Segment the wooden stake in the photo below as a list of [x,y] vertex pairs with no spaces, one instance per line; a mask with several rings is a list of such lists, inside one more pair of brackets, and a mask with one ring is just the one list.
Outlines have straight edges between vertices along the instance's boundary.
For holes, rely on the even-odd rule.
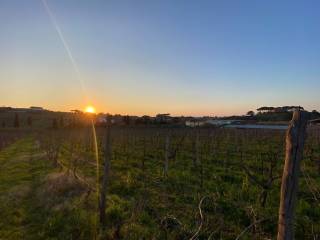
[[281,190],[280,197],[279,217],[278,224],[278,231],[277,240],[290,240],[294,239],[294,231],[293,224],[294,212],[296,197],[298,189],[298,180],[300,169],[300,162],[303,156],[303,151],[306,133],[306,128],[308,117],[308,113],[303,111],[298,110],[293,113],[293,117],[287,131],[286,138],[286,152],[285,163],[283,171]]

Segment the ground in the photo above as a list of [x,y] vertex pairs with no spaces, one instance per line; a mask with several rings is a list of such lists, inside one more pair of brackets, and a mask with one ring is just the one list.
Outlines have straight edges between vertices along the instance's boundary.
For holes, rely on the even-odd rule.
[[[258,130],[212,129],[128,128],[112,128],[112,156],[110,173],[107,190],[106,225],[101,227],[98,223],[96,163],[91,128],[79,129],[44,130],[38,134],[28,133],[22,135],[0,150],[0,239],[153,239],[190,239],[193,235],[195,239],[235,239],[239,236],[243,239],[273,239],[276,234],[280,186],[284,155],[284,132]],[[318,130],[313,130],[308,136],[300,179],[300,188],[296,211],[296,234],[298,239],[314,239],[320,232],[319,190],[320,152],[320,135]],[[99,156],[99,183],[103,174],[105,128],[97,129]],[[55,150],[59,151],[57,164],[46,153]],[[169,156],[168,173],[164,173],[165,152]],[[270,186],[263,186],[270,178],[270,174],[274,180]],[[7,135],[17,134],[17,129]]]

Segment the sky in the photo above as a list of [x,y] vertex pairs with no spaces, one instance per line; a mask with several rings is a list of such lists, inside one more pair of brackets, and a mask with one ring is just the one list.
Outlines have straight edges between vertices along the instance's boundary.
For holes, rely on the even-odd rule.
[[245,113],[263,106],[301,105],[310,110],[320,110],[319,92],[320,86],[320,2],[316,0],[312,1],[291,1],[203,0],[89,0],[0,0],[0,106],[14,106],[19,107],[40,106],[53,110],[84,109],[86,105],[92,105],[100,112],[141,115],[154,115],[158,113],[169,113],[173,115],[220,116]]

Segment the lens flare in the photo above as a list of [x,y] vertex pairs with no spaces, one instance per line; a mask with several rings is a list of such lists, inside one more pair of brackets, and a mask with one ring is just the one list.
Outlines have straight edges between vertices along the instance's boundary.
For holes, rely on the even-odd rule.
[[[52,24],[56,31],[66,51],[68,57],[76,74],[76,76],[80,84],[84,98],[88,101],[87,93],[86,90],[82,76],[77,63],[66,40],[58,23],[46,0],[42,0],[42,2],[47,13],[50,19]],[[93,120],[92,118],[91,121],[94,143],[94,149],[96,161],[96,172],[97,180],[96,184],[97,192],[97,197],[99,203],[100,176],[99,171],[100,171],[99,166],[100,165],[99,160],[99,155],[97,139],[96,132]],[[91,106],[87,106],[85,110],[86,113],[91,113],[91,114],[95,113],[95,108]],[[95,223],[95,229],[97,229],[97,218],[96,216]]]
[[82,92],[85,98],[88,99],[87,94],[83,78],[78,66],[78,65],[72,53],[68,43],[62,32],[62,31],[54,14],[51,10],[48,4],[47,0],[42,0],[42,2],[47,13],[51,21],[51,22],[59,37],[70,61],[74,70],[76,77],[80,84]]

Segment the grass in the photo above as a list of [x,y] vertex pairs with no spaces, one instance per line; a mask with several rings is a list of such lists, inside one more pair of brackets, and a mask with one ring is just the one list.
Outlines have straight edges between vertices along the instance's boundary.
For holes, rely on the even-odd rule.
[[[80,225],[85,225],[86,221],[83,212],[73,209],[78,199],[74,196],[67,197],[65,192],[57,192],[53,195],[45,192],[48,184],[47,178],[49,173],[55,172],[50,163],[46,161],[32,138],[27,138],[18,141],[4,150],[0,152],[0,164],[1,162],[0,176],[0,239],[71,239],[75,236],[80,236],[85,234],[80,232]],[[65,181],[61,184],[65,185]]]
[[[199,131],[199,147],[198,151],[200,162],[195,165],[193,161],[195,154],[194,143],[195,131],[188,129],[142,128],[113,128],[112,133],[112,151],[111,170],[107,195],[107,223],[100,235],[101,239],[189,239],[197,230],[200,224],[199,201],[204,198],[201,206],[204,220],[198,239],[235,239],[244,229],[255,221],[266,220],[255,225],[242,235],[242,239],[273,239],[276,234],[280,184],[280,179],[276,180],[269,191],[266,205],[262,207],[259,198],[263,189],[251,180],[241,166],[245,165],[261,182],[267,178],[271,156],[276,156],[275,175],[281,175],[284,156],[284,132],[247,130],[217,130],[203,129]],[[73,177],[72,170],[76,163],[76,173],[95,188],[95,162],[90,131],[79,129],[46,132],[41,135],[51,138],[54,133],[57,141],[63,143],[58,160],[65,165],[64,170],[52,166],[37,143],[36,136],[21,139],[0,152],[0,239],[94,239],[96,235],[95,223],[97,204],[95,192],[88,193],[87,185]],[[319,132],[313,132],[308,135],[305,158],[303,162],[304,174],[310,178],[312,190],[302,174],[300,178],[299,200],[297,204],[296,233],[297,239],[311,239],[320,232],[320,218],[319,203],[312,194],[317,194],[320,179],[317,166],[317,160],[320,155]],[[167,178],[163,174],[163,167],[165,139],[168,130],[171,134],[170,149],[179,146],[175,157],[169,160],[169,170]],[[103,163],[103,145],[104,129],[98,129],[100,159]],[[185,140],[180,141],[185,134]],[[70,174],[66,174],[68,167]]]
[[37,211],[35,204],[35,200],[33,197],[38,186],[41,178],[45,175],[48,170],[43,161],[39,161],[35,153],[35,147],[31,139],[23,139],[13,144],[1,152],[0,157],[1,166],[0,183],[1,202],[0,211],[0,218],[6,221],[1,221],[0,230],[0,239],[21,239],[26,236],[29,231],[33,232],[33,226],[29,223],[37,219],[35,217],[35,213],[40,216],[41,212]]

